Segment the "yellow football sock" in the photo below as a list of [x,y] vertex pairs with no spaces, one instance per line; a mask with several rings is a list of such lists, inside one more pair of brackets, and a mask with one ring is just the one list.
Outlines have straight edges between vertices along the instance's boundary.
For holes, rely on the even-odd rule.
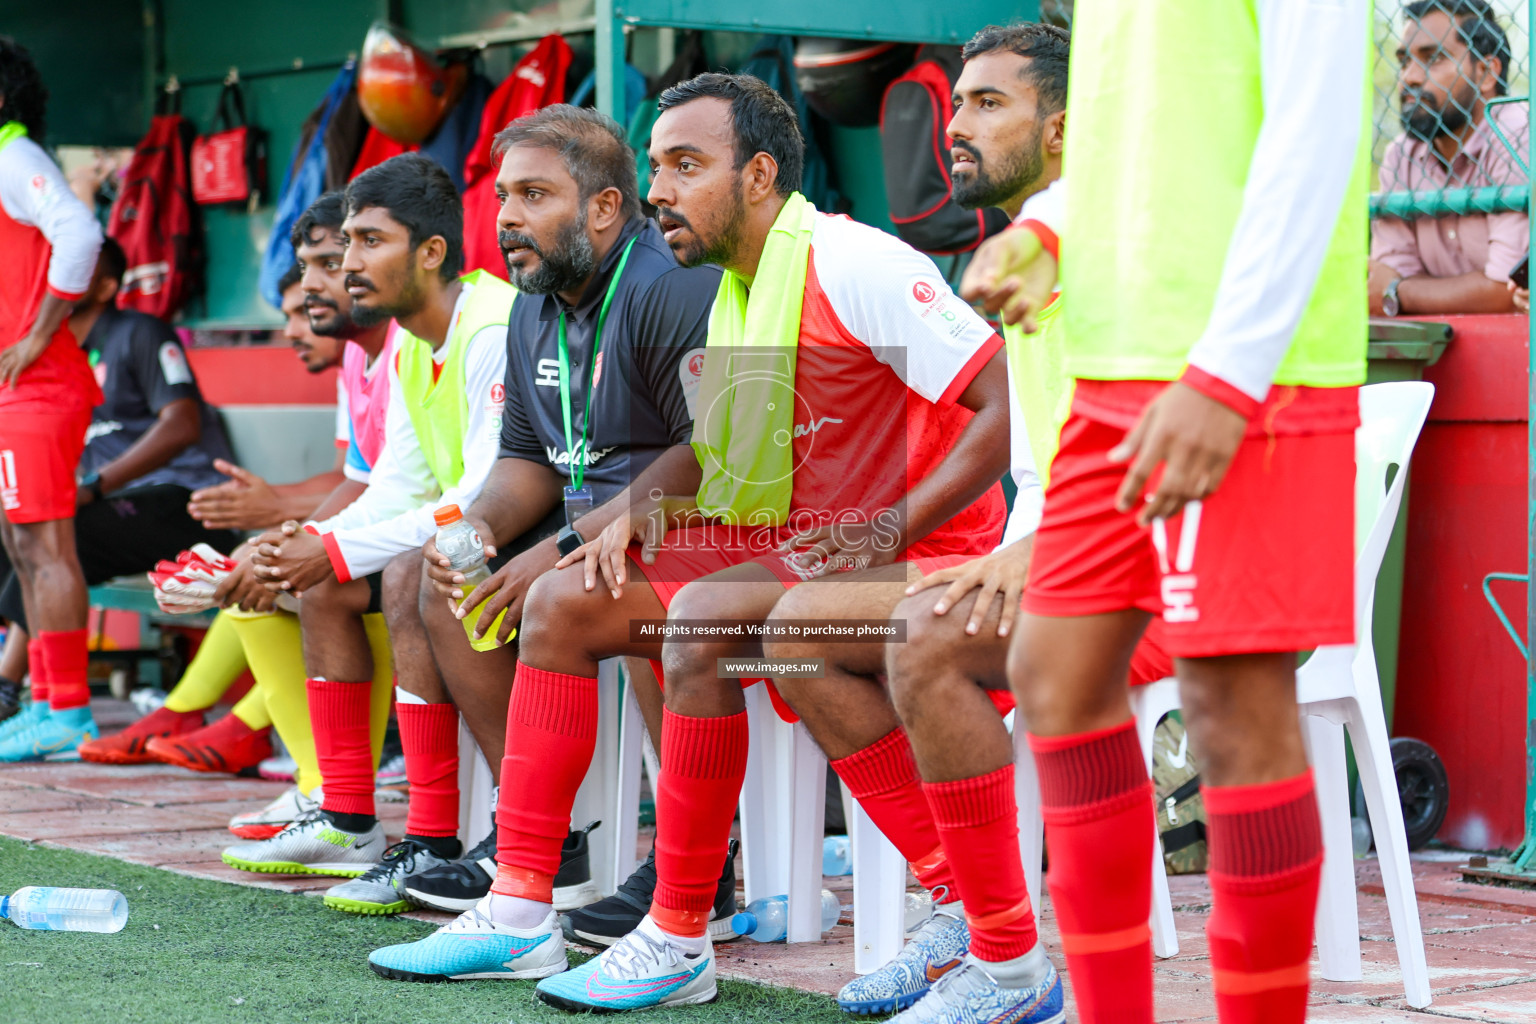
[[183,676],[168,695],[164,706],[172,711],[183,712],[202,710],[213,706],[247,667],[245,652],[228,613],[221,612],[215,618]]
[[270,727],[273,721],[268,709],[266,698],[261,686],[257,684],[250,689],[232,709],[232,713],[251,729],[257,731]]
[[382,752],[394,691],[392,656],[386,623],[383,614],[364,615],[364,622],[374,662],[374,673],[371,692],[370,723],[373,762],[376,769]]
[[295,782],[302,793],[309,794],[321,781],[310,719],[300,627],[297,616],[284,612],[265,614],[230,614],[246,652],[257,686],[253,693],[258,692],[264,697],[267,713],[296,765]]

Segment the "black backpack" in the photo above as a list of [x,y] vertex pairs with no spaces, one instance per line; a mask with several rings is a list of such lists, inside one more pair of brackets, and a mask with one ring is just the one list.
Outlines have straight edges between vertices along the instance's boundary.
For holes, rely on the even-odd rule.
[[949,143],[944,132],[950,118],[952,91],[962,63],[958,47],[923,46],[913,67],[888,85],[883,98],[880,121],[885,184],[890,218],[898,236],[914,247],[931,254],[950,255],[974,250],[982,241],[1008,227],[1008,215],[995,207],[967,212],[951,196]]

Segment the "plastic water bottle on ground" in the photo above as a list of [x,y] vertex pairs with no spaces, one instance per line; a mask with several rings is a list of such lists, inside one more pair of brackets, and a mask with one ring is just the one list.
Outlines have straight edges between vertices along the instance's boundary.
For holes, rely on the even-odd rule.
[[34,886],[20,888],[9,896],[0,896],[0,916],[25,929],[106,933],[114,933],[123,929],[128,917],[128,908],[124,895],[112,890]]
[[1361,817],[1353,817],[1351,821],[1352,829],[1352,846],[1354,858],[1363,858],[1369,855],[1373,842],[1373,834],[1368,820]]
[[824,837],[822,870],[823,876],[845,876],[853,873],[851,858],[851,843],[849,837],[844,834]]
[[[735,914],[732,920],[732,928],[736,933],[764,943],[784,941],[787,931],[788,898],[782,894],[752,901],[746,910]],[[824,888],[821,892],[821,933],[825,934],[836,925],[841,913],[841,906],[836,896]]]
[[[436,509],[433,517],[439,528],[436,538],[436,545],[440,554],[448,559],[451,568],[464,575],[465,581],[461,588],[466,597],[491,575],[485,554],[483,541],[470,523],[464,520],[460,509],[455,503]],[[477,651],[495,650],[499,645],[496,638],[504,613],[499,614],[481,638],[475,640],[474,633],[484,605],[483,603],[464,615],[462,622],[471,645]],[[509,639],[517,634],[514,630]]]

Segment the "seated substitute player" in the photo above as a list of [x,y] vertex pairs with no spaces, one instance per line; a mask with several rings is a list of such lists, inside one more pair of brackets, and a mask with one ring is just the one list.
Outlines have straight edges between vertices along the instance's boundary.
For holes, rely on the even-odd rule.
[[[505,563],[472,593],[428,541],[419,610],[430,637],[430,651],[406,646],[391,622],[402,687],[419,659],[434,661],[444,685],[419,712],[431,726],[402,732],[408,773],[451,770],[457,764],[458,707],[490,762],[500,765],[517,648],[507,640],[519,623],[527,588],[585,536],[593,537],[631,504],[624,488],[658,458],[685,466],[697,465],[691,450],[690,364],[701,356],[720,272],[716,267],[679,268],[654,222],[642,215],[633,152],[617,122],[595,111],[557,104],[513,121],[496,137],[499,240],[518,296],[511,311],[500,456],[466,517]],[[479,863],[495,856],[495,830],[462,861],[414,876],[404,883],[413,900],[441,909],[466,910],[486,894],[494,874]],[[486,651],[471,648],[462,613],[504,644]],[[660,694],[647,679],[636,690],[654,710],[653,739],[659,747]],[[629,905],[621,901],[578,915],[589,934],[609,912]],[[435,829],[451,834],[458,824],[458,805],[442,804]],[[377,898],[398,906],[395,877],[382,884]],[[560,892],[556,910],[573,910],[578,894]],[[731,870],[729,905],[720,908],[725,919],[734,912],[734,874]]]
[[98,734],[89,709],[86,588],[76,554],[72,523],[78,492],[75,474],[92,408],[102,397],[85,356],[66,322],[72,307],[88,290],[102,237],[92,212],[72,194],[60,170],[43,149],[47,91],[28,51],[7,36],[0,36],[0,252],[5,253],[5,271],[0,276],[0,521],[0,538],[19,576],[24,607],[35,632],[29,642],[33,701],[2,726],[12,737],[29,732],[31,741],[20,747],[29,754],[65,753]]
[[[458,923],[417,944],[420,955],[436,950],[455,973],[547,979],[537,991],[547,1001],[577,1009],[616,1009],[704,1002],[716,996],[709,921],[745,766],[746,726],[740,682],[716,678],[716,657],[760,653],[751,642],[667,644],[631,636],[631,621],[664,618],[762,622],[786,587],[835,565],[987,550],[1001,532],[1007,398],[1000,338],[952,295],[930,260],[878,230],[816,212],[798,191],[804,148],[794,113],[772,88],[750,76],[705,74],[664,92],[651,146],[654,203],[668,244],[684,266],[717,262],[726,268],[713,309],[687,482],[652,468],[633,485],[641,501],[533,586],[525,605],[518,674],[512,693],[499,813],[498,877],[490,895]],[[654,899],[637,929],[566,979],[563,942],[550,903],[550,883],[575,794],[596,742],[597,661],[619,654],[662,658],[666,673]],[[761,376],[745,369],[729,392],[724,378],[743,353],[769,356]],[[679,521],[729,521],[667,535],[673,515]],[[626,550],[634,537],[646,537],[645,554],[626,564]],[[828,513],[857,521],[834,533],[824,528]],[[388,963],[401,954],[390,948],[370,958]],[[732,411],[714,414],[712,396]]]
[[[1160,613],[1180,684],[1185,720],[1203,771],[1213,905],[1208,931],[1217,1012],[1223,1022],[1303,1021],[1322,852],[1319,817],[1296,714],[1296,651],[1353,640],[1354,438],[1365,355],[1368,140],[1361,137],[1369,4],[1141,4],[1125,0],[1080,1],[1066,162],[1072,172],[1062,222],[1005,234],[968,277],[967,291],[1013,320],[1031,321],[1054,280],[1059,236],[1068,370],[1078,381],[1052,472],[1009,666],[1038,770],[1051,859],[1050,888],[1080,1014],[1085,1022],[1153,1020],[1149,908],[1153,828],[1149,781],[1126,700],[1126,665],[1150,615]],[[1172,118],[1189,129],[1176,138],[1145,135],[1147,124]],[[1295,174],[1296,154],[1306,152],[1306,174]]]
[[[230,828],[241,838],[269,838],[318,805],[319,774],[309,715],[298,618],[272,607],[275,596],[253,579],[248,556],[235,552],[241,568],[226,580],[217,596],[223,606],[185,677],[170,694],[164,708],[100,745],[119,744],[96,758],[88,747],[81,755],[107,761],[131,755],[132,742],[151,734],[142,759],[156,759],[204,770],[234,770],[253,763],[252,732],[261,728],[258,718],[274,725],[296,763],[295,786],[259,810],[234,816]],[[338,379],[337,468],[276,490],[242,469],[236,481],[193,494],[192,510],[210,520],[253,526],[276,526],[283,514],[324,515],[348,506],[368,483],[368,472],[383,445],[388,376],[383,370],[394,352],[393,323],[361,328],[354,323],[341,269],[345,239],[340,230],[346,212],[340,191],[321,195],[296,222],[292,234],[298,261],[280,283],[287,336],[311,373],[342,364]],[[201,721],[200,710],[213,704],[231,681],[249,666],[258,686],[224,719],[204,729],[182,733],[177,727],[181,720]],[[387,663],[375,671],[370,741],[375,761],[382,744],[392,689]],[[381,616],[365,620],[374,645],[386,644]],[[323,484],[332,487],[323,497],[313,497]]]
[[[424,865],[459,856],[459,841],[451,835],[410,835],[388,850],[373,805],[375,764],[370,744],[370,688],[387,648],[372,644],[363,618],[380,609],[384,589],[392,600],[417,601],[418,581],[386,589],[381,572],[397,554],[418,550],[435,533],[434,510],[449,503],[467,507],[478,494],[495,456],[499,433],[508,315],[515,291],[503,281],[480,271],[463,276],[463,204],[447,173],[428,157],[405,153],[362,174],[347,187],[345,278],[354,320],[365,327],[396,319],[400,329],[390,377],[385,444],[362,495],[348,507],[302,529],[291,523],[259,539],[254,571],[269,589],[301,596],[300,609],[309,704],[323,787],[322,813],[268,839],[226,849],[225,862],[247,870],[359,875],[388,858]],[[457,778],[427,786],[434,798],[457,800]],[[347,899],[333,890],[329,902]]]
[[[283,307],[296,313],[288,329],[309,366],[334,344],[343,369],[338,378],[338,443],[343,449],[336,476],[341,480],[323,502],[306,513],[320,519],[351,504],[369,483],[370,471],[384,445],[389,376],[386,369],[394,355],[397,331],[393,321],[363,327],[354,322],[343,270],[345,202],[341,191],[320,196],[295,224],[292,236],[299,274],[299,306],[293,306],[285,292]],[[295,763],[294,786],[257,811],[235,815],[229,829],[243,839],[269,838],[319,807],[322,784],[309,710],[298,616],[274,607],[276,596],[257,581],[248,557],[218,593],[243,649],[243,655],[266,698],[272,721]],[[364,616],[364,626],[376,659],[370,694],[370,756],[376,764],[382,747],[393,688],[387,633],[381,613]],[[270,517],[287,503],[298,504],[301,494],[265,493],[259,483],[207,501],[214,515]]]

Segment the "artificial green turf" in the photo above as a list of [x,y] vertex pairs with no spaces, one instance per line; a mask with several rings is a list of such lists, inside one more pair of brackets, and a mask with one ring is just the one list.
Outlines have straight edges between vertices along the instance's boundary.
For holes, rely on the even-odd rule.
[[[488,1024],[511,1021],[575,1021],[574,1017],[535,1001],[532,982],[478,981],[427,985],[385,980],[368,969],[365,957],[375,947],[422,938],[433,926],[402,918],[373,918],[337,913],[315,898],[186,877],[101,857],[0,838],[0,894],[30,884],[115,888],[125,894],[131,911],[125,930],[115,935],[26,931],[0,920],[0,1023],[11,1024],[203,1024],[226,1022],[356,1024]],[[722,980],[720,1000],[711,1005],[650,1012],[648,1018],[712,1024],[735,1021],[811,1024],[847,1021],[826,996]]]

